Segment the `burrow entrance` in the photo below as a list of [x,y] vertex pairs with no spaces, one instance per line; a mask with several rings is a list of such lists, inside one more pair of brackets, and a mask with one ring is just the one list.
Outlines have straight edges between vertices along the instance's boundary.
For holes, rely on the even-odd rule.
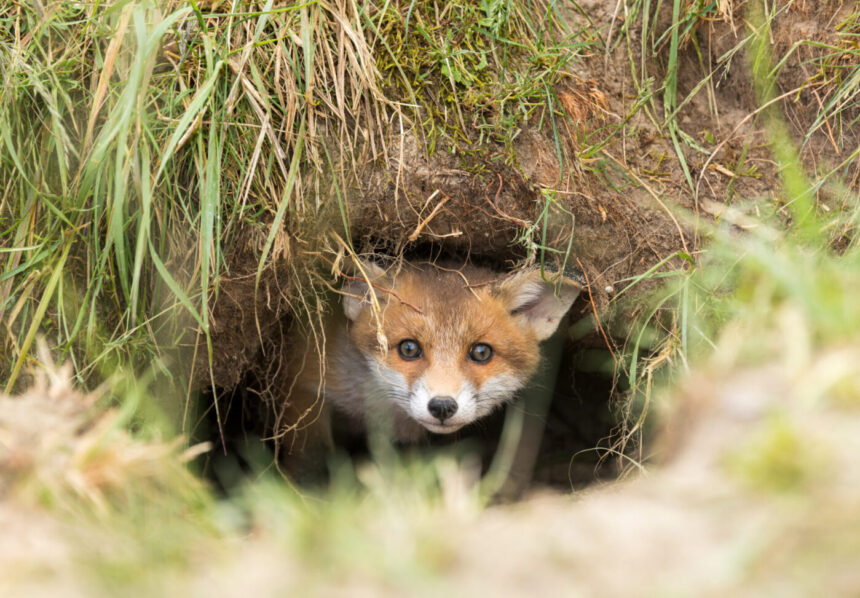
[[[621,416],[619,406],[626,390],[614,367],[613,352],[623,345],[624,330],[615,340],[608,321],[599,326],[594,314],[615,312],[620,322],[636,304],[612,304],[615,282],[637,275],[680,249],[685,241],[675,221],[636,194],[603,185],[598,180],[571,172],[562,188],[548,186],[559,178],[549,137],[534,129],[519,135],[517,153],[521,162],[531,165],[526,176],[521,165],[498,163],[487,157],[456,157],[438,152],[432,159],[417,150],[417,142],[407,136],[397,141],[405,147],[390,154],[412,160],[403,170],[400,164],[380,165],[338,190],[347,198],[345,219],[335,213],[319,213],[315,227],[297,221],[285,223],[283,246],[257,279],[259,245],[250,234],[229,253],[229,273],[223,277],[211,311],[213,362],[210,369],[205,351],[199,351],[194,371],[204,394],[197,435],[221,445],[206,465],[225,484],[240,474],[243,460],[273,458],[272,443],[260,439],[275,437],[282,422],[273,406],[288,398],[291,372],[279,358],[297,326],[320,326],[329,310],[340,308],[331,290],[339,284],[331,271],[344,251],[414,260],[468,261],[503,272],[542,260],[573,272],[588,285],[570,310],[567,325],[559,331],[564,345],[534,469],[533,482],[568,489],[618,474],[618,459],[606,458],[617,439]],[[455,442],[479,456],[486,469],[496,452],[507,411],[522,407],[518,401],[451,437],[433,437],[421,450]],[[339,447],[355,457],[366,451],[360,442]],[[313,236],[299,237],[310,228],[316,228]]]

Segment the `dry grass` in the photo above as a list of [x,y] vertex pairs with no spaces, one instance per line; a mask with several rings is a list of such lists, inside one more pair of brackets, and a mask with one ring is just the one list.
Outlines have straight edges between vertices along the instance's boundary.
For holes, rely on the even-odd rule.
[[174,493],[189,500],[204,487],[182,465],[209,447],[204,445],[184,449],[182,437],[167,442],[145,441],[130,435],[136,404],[141,397],[129,397],[123,409],[106,409],[96,393],[85,395],[74,389],[71,366],[56,368],[50,365],[49,353],[43,348],[44,368],[35,374],[32,385],[24,394],[16,397],[0,396],[0,471],[2,475],[1,496],[33,506],[43,506],[60,510],[83,508],[105,513],[130,501],[146,500]]

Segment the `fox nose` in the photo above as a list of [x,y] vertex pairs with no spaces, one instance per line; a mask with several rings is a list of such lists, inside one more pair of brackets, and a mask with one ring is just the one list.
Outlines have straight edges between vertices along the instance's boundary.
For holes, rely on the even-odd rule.
[[444,396],[439,397],[435,397],[428,402],[428,411],[441,422],[443,422],[455,414],[458,408],[456,401],[452,397]]

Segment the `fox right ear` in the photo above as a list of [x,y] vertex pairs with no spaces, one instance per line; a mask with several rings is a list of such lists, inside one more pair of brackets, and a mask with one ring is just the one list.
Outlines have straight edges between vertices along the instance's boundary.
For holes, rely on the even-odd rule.
[[556,283],[544,279],[542,272],[538,269],[529,269],[516,274],[501,283],[498,288],[499,297],[510,311],[511,315],[533,331],[539,340],[545,340],[554,333],[563,317],[576,299],[583,287],[580,283],[570,278],[561,276]]
[[347,318],[352,321],[356,320],[365,306],[371,302],[370,295],[372,291],[371,285],[385,279],[386,273],[384,269],[372,262],[356,258],[346,274],[347,278],[342,287],[342,301],[344,312]]

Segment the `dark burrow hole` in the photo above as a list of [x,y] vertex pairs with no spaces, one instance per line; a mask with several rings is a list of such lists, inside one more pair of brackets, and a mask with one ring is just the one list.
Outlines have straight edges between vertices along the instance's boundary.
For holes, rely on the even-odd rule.
[[[561,361],[529,487],[550,487],[561,491],[577,489],[594,482],[617,477],[618,459],[607,458],[619,421],[614,399],[625,390],[612,370],[613,359],[600,336],[593,332],[572,341],[571,334],[577,321],[589,317],[592,308],[584,292],[575,302],[562,329],[558,332],[564,339]],[[195,440],[209,440],[215,448],[201,458],[200,468],[218,489],[227,492],[243,481],[273,468],[277,459],[274,442],[268,439],[272,414],[260,396],[271,391],[272,381],[266,377],[271,368],[249,370],[235,388],[203,389],[198,404],[202,407],[193,434]],[[397,447],[402,454],[445,452],[478,457],[484,472],[488,470],[497,451],[508,410],[524,408],[521,399],[516,401],[452,435],[433,435],[419,446]],[[337,454],[358,463],[370,457],[366,439],[335,433]],[[483,256],[473,253],[469,258],[472,263],[501,270],[508,268],[519,257],[513,253],[506,255]],[[448,254],[433,247],[423,247],[406,254],[407,259],[465,261],[460,255]],[[259,361],[266,361],[278,341],[274,340],[260,350]],[[285,317],[279,328],[281,335],[289,335],[290,319]]]

